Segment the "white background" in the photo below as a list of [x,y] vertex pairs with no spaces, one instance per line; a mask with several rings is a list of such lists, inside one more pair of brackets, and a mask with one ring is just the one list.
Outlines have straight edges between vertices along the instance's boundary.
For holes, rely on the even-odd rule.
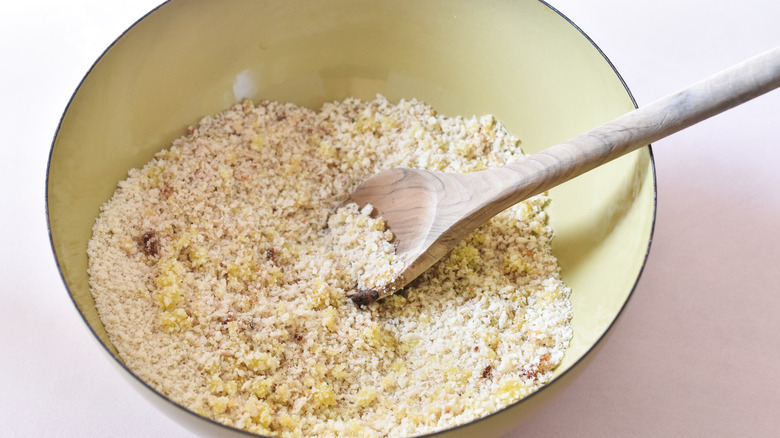
[[[658,183],[658,213],[655,236],[646,269],[633,297],[602,351],[571,386],[514,432],[511,437],[692,436],[778,436],[780,394],[780,171],[780,90],[654,144]],[[62,285],[47,241],[44,198],[46,161],[55,128],[73,90],[93,62],[116,37],[158,2],[154,0],[115,1],[77,0],[64,1],[12,0],[0,3],[0,195],[0,436],[157,437],[193,436],[149,405],[122,379],[82,322]],[[552,0],[553,5],[575,22],[602,48],[624,78],[640,106],[754,54],[780,44],[780,3],[768,0]]]

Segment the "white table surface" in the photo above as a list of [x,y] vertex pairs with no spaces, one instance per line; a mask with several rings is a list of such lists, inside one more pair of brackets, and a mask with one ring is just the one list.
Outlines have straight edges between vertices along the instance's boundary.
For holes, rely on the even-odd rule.
[[[780,399],[780,158],[780,90],[654,144],[658,184],[658,215],[651,253],[637,290],[603,349],[572,385],[509,436],[513,437],[690,436],[778,436]],[[0,4],[0,127],[2,151],[0,181],[0,435],[12,437],[44,436],[49,437],[189,437],[193,435],[154,409],[122,379],[80,319],[61,282],[49,247],[44,208],[44,182],[47,158],[53,134],[70,95],[93,62],[118,35],[158,2],[154,0],[115,1],[79,0],[60,1],[12,0]],[[780,2],[765,0],[555,0],[551,3],[578,25],[606,52],[641,105],[780,43]]]

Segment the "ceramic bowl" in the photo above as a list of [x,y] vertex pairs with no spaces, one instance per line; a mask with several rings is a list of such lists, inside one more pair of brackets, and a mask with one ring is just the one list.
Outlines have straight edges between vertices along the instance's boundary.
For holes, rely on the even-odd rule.
[[[324,102],[353,96],[370,100],[379,92],[392,101],[417,97],[447,116],[493,114],[520,139],[525,152],[535,152],[587,130],[636,107],[624,82],[603,53],[583,32],[551,6],[538,0],[490,1],[433,0],[429,1],[303,0],[286,1],[236,0],[203,1],[173,0],[159,6],[132,26],[105,51],[78,86],[63,116],[51,150],[47,186],[47,211],[52,245],[65,285],[83,319],[124,377],[157,406],[179,422],[202,435],[227,436],[244,434],[187,411],[145,384],[121,363],[97,314],[88,285],[86,248],[97,213],[130,168],[141,166],[204,115],[215,114],[243,98],[277,100],[317,108]],[[535,394],[484,419],[442,433],[448,436],[496,436],[517,425],[574,377],[617,318],[632,293],[645,262],[651,239],[655,214],[655,174],[650,148],[644,148],[552,190],[549,212],[556,235],[553,248],[572,293],[574,338],[552,382]]]

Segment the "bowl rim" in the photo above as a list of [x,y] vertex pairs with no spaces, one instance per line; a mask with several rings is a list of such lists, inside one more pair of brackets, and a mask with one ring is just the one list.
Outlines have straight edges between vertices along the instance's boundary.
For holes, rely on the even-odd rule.
[[[248,436],[264,436],[221,423],[211,418],[198,414],[164,395],[138,376],[119,359],[100,338],[81,312],[64,276],[54,243],[52,232],[49,208],[49,180],[54,149],[64,119],[75,97],[96,66],[113,47],[132,29],[144,20],[173,0],[165,0],[136,20],[120,34],[102,51],[83,76],[69,98],[60,118],[53,136],[47,162],[44,199],[47,230],[50,246],[59,275],[72,302],[82,320],[97,342],[118,366],[129,374],[134,380],[163,401],[168,403],[199,420],[206,421],[216,426]],[[635,291],[646,267],[653,241],[657,216],[657,178],[652,143],[647,148],[652,179],[653,198],[652,203],[652,216],[648,241],[639,272],[625,300],[613,319],[601,335],[570,367],[530,394],[485,416],[445,429],[416,436],[421,437],[431,437],[454,431],[480,423],[530,400],[572,372],[582,362],[593,354],[594,350],[598,347],[610,332],[622,314]],[[608,57],[588,34],[564,14],[545,0],[535,0],[563,19],[591,44],[603,58],[621,83],[634,107],[638,108],[634,97],[622,76]]]

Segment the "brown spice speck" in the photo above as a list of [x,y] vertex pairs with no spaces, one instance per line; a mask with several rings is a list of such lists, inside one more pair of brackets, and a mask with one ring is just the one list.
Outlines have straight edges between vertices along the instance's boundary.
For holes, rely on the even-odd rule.
[[172,186],[167,184],[163,187],[162,194],[163,199],[167,199],[173,194],[174,190]]
[[142,253],[148,256],[156,256],[159,251],[159,241],[156,234],[154,230],[151,230],[144,233],[139,240],[139,247]]
[[539,376],[541,370],[536,366],[532,366],[531,369],[524,369],[519,373],[519,377],[532,380],[536,380],[540,377]]

